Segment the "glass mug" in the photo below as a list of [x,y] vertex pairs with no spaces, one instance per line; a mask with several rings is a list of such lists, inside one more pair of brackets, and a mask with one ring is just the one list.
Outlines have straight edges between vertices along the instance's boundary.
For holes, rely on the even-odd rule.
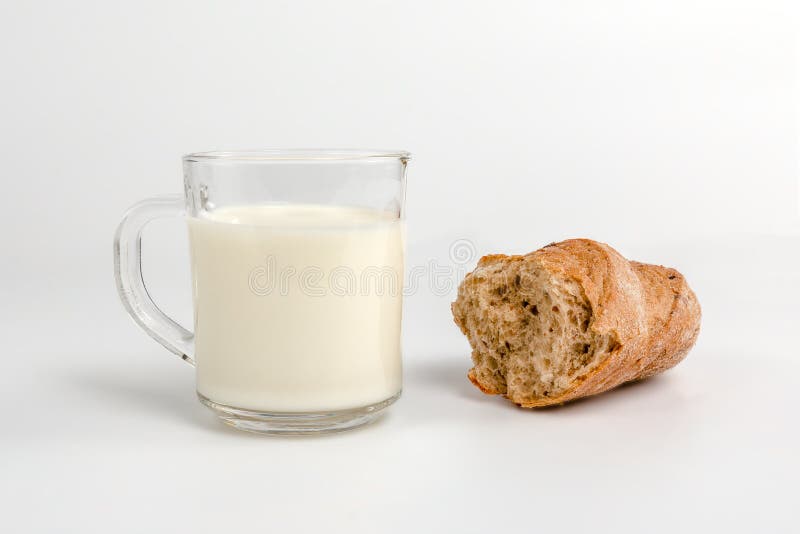
[[[151,337],[195,367],[198,398],[226,423],[243,430],[266,433],[308,433],[344,430],[370,422],[400,397],[402,382],[400,334],[405,243],[404,213],[406,170],[411,154],[400,151],[342,150],[268,150],[260,151],[194,153],[183,157],[185,195],[143,200],[128,211],[117,229],[114,246],[115,276],[120,297],[129,314]],[[191,257],[194,333],[190,332],[161,312],[147,293],[141,270],[141,230],[151,219],[185,215],[188,225]]]

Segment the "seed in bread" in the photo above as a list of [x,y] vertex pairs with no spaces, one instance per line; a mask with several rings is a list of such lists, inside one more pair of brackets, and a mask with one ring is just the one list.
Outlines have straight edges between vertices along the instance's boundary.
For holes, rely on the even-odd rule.
[[606,391],[626,382],[646,378],[674,366],[686,356],[699,334],[701,313],[698,301],[681,274],[674,269],[628,261],[610,246],[587,239],[573,239],[549,245],[530,254],[518,256],[491,255],[481,258],[476,269],[463,279],[452,307],[455,322],[467,337],[472,348],[473,367],[468,374],[470,380],[486,394],[502,394],[522,407],[539,407],[557,404]]

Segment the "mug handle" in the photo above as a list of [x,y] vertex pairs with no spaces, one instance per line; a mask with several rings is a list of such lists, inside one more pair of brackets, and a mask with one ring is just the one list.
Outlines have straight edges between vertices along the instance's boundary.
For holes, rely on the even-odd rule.
[[183,216],[185,210],[183,198],[178,195],[168,195],[144,200],[132,206],[124,215],[116,231],[114,242],[114,263],[116,283],[120,298],[127,311],[137,324],[155,340],[190,364],[194,366],[194,334],[180,325],[161,311],[152,300],[148,293],[142,276],[141,263],[141,233],[145,225],[156,218]]

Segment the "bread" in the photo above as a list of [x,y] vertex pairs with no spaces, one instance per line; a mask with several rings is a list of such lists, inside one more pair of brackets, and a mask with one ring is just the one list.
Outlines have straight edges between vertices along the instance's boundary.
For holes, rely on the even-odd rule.
[[473,384],[487,394],[502,394],[521,407],[540,407],[558,404],[606,391],[626,382],[642,379],[671,368],[684,358],[699,336],[701,313],[699,303],[682,275],[674,269],[628,261],[610,246],[587,239],[573,239],[550,245],[522,256],[491,255],[481,258],[476,269],[462,280],[452,310],[455,322],[467,337],[472,348],[473,367],[467,375]]

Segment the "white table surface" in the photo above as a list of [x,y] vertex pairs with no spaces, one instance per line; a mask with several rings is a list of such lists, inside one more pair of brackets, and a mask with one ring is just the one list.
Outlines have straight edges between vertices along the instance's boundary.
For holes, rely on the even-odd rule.
[[275,532],[339,530],[350,532],[486,532],[525,526],[528,531],[578,531],[657,532],[708,531],[777,532],[795,529],[800,471],[798,320],[798,238],[762,238],[679,248],[692,256],[689,277],[704,306],[704,325],[698,344],[685,361],[662,376],[559,408],[529,412],[478,391],[464,377],[469,366],[467,345],[449,321],[446,298],[413,296],[407,302],[404,396],[381,421],[353,432],[314,438],[271,438],[238,432],[219,423],[194,397],[192,369],[139,332],[117,303],[110,278],[89,287],[67,287],[54,280],[12,290],[13,309],[4,308],[5,370],[0,379],[5,422],[0,427],[0,499],[4,532]]

